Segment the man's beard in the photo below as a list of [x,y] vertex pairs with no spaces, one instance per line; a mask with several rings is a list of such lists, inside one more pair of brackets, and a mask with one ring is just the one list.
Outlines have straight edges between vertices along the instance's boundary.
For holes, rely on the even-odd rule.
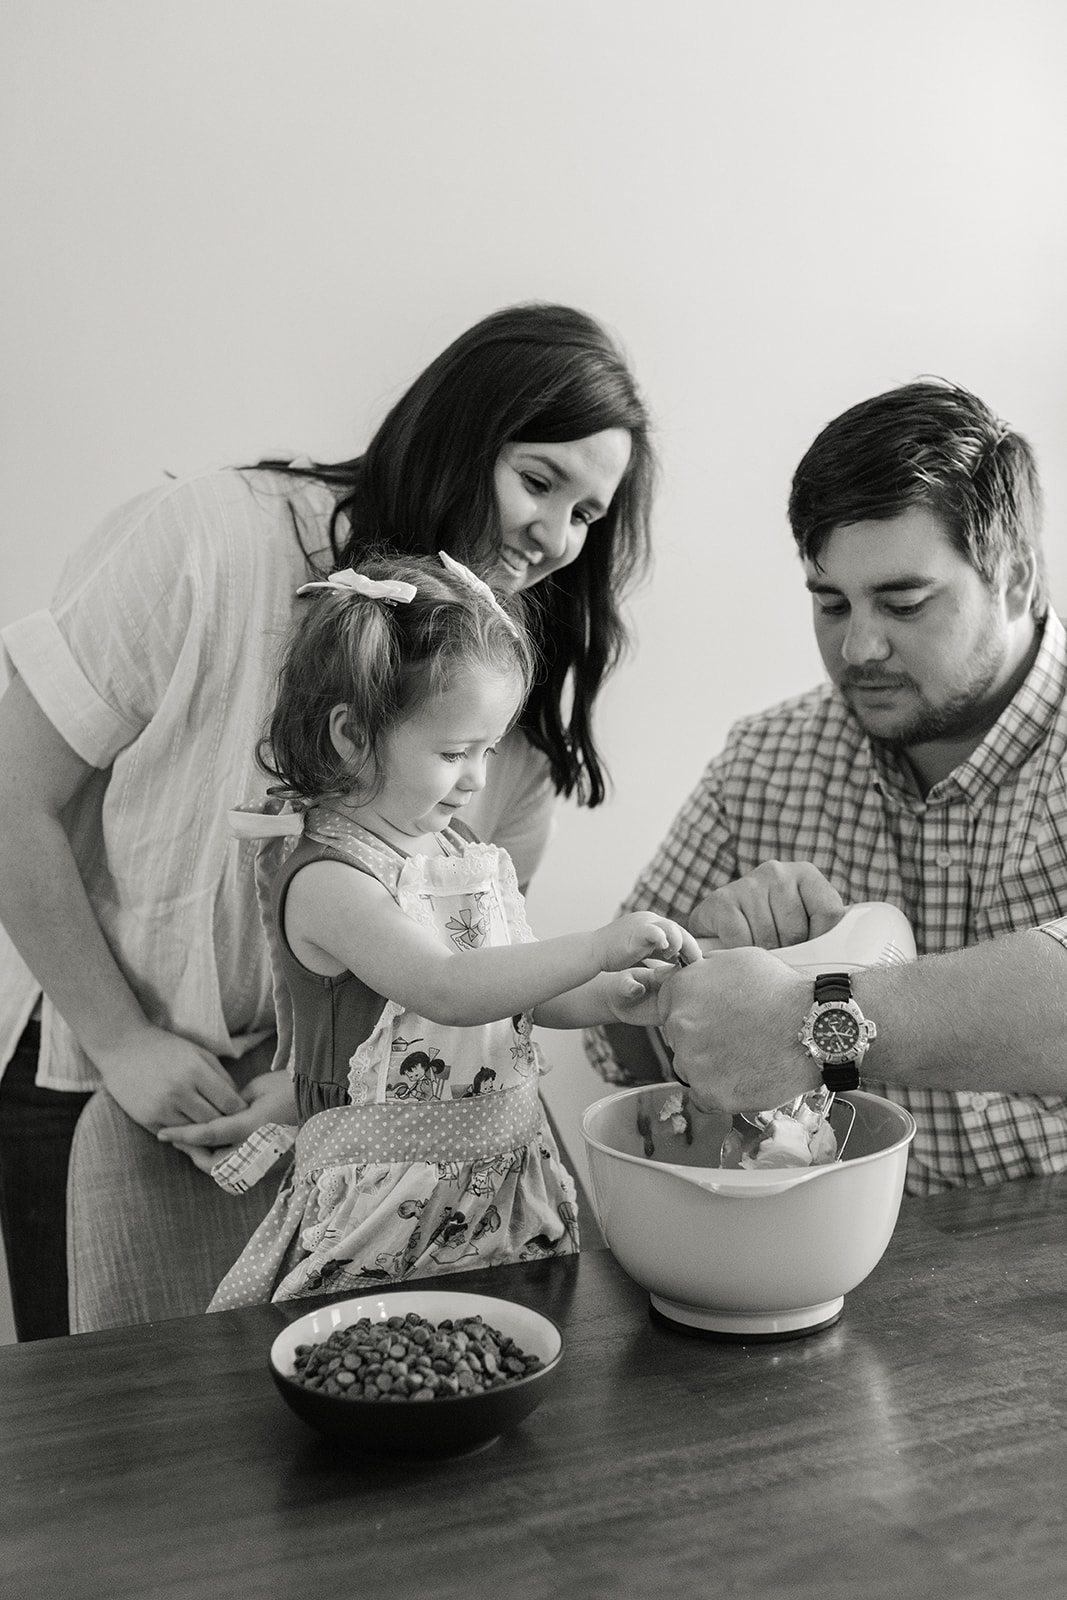
[[895,728],[885,733],[875,731],[866,718],[862,706],[855,703],[849,688],[866,686],[906,687],[916,692],[916,684],[905,675],[878,676],[861,672],[848,672],[837,686],[852,713],[873,739],[892,749],[901,750],[936,741],[962,739],[975,734],[981,737],[995,719],[990,713],[990,693],[999,678],[1003,664],[1003,649],[990,641],[973,663],[970,679],[941,703],[935,704],[920,696],[912,712]]

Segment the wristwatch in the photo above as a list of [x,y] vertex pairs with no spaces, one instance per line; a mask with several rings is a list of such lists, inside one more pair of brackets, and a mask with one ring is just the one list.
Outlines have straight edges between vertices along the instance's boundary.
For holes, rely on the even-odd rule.
[[853,996],[850,976],[846,973],[823,973],[816,978],[814,986],[814,1002],[804,1021],[798,1037],[802,1045],[820,1066],[824,1085],[833,1092],[859,1088],[859,1064],[877,1033],[876,1025],[865,1017]]

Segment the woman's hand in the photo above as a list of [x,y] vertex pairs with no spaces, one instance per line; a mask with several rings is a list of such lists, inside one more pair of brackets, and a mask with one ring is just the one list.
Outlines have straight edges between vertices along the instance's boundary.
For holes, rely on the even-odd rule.
[[151,1132],[178,1123],[198,1123],[244,1109],[244,1101],[226,1070],[211,1052],[189,1040],[147,1023],[93,1054],[93,1060],[109,1093],[132,1119]]
[[621,972],[637,966],[648,959],[691,962],[701,960],[700,948],[693,936],[676,922],[648,911],[639,911],[625,915],[596,931],[592,936],[595,957],[601,972]]
[[182,1150],[202,1171],[209,1173],[214,1165],[258,1128],[267,1123],[295,1124],[298,1119],[292,1080],[285,1071],[269,1071],[250,1080],[239,1099],[240,1105],[236,1113],[214,1117],[210,1120],[160,1128],[157,1138]]
[[845,909],[845,902],[821,872],[810,862],[765,861],[751,873],[715,891],[697,906],[690,919],[693,932],[721,949],[754,946],[771,950],[798,944],[828,932],[839,921]]
[[103,935],[86,893],[63,821],[67,810],[97,773],[60,735],[17,674],[0,699],[0,803],[6,822],[0,833],[0,898],[5,926],[18,950],[97,1068],[110,1095],[134,1121],[153,1133],[165,1125],[201,1122],[240,1110],[245,1104],[227,1073],[210,1050],[149,1023]]

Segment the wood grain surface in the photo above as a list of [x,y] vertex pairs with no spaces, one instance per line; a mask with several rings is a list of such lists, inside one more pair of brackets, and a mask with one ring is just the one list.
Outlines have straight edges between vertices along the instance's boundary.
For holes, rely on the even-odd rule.
[[819,1334],[777,1344],[723,1345],[654,1325],[644,1296],[603,1249],[569,1259],[452,1276],[448,1286],[520,1300],[557,1318],[566,1338],[563,1373],[543,1405],[514,1433],[464,1460],[409,1467],[362,1461],[322,1442],[284,1407],[266,1372],[273,1333],[310,1302],[195,1318],[0,1349],[0,1593],[8,1600],[306,1600],[345,1595],[387,1600],[506,1600],[753,1596],[768,1600],[1003,1600],[1062,1600],[1067,1592],[1067,1177],[905,1202],[888,1252],[869,1279],[847,1296],[842,1321]]

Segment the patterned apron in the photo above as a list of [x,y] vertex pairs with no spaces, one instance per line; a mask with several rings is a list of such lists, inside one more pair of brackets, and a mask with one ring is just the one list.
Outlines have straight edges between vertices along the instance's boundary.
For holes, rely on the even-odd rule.
[[[386,1282],[575,1252],[579,1247],[576,1193],[546,1121],[537,1085],[542,1066],[527,1014],[475,1027],[440,1026],[388,1000],[371,1035],[356,1047],[349,1064],[349,1105],[319,1112],[298,1131],[294,1163],[271,1210],[215,1294],[210,1311],[337,1290],[360,1290]],[[449,856],[402,858],[364,830],[332,814],[318,813],[311,836],[357,862],[386,885],[404,912],[459,952],[532,939],[512,863],[497,847],[446,834]]]

